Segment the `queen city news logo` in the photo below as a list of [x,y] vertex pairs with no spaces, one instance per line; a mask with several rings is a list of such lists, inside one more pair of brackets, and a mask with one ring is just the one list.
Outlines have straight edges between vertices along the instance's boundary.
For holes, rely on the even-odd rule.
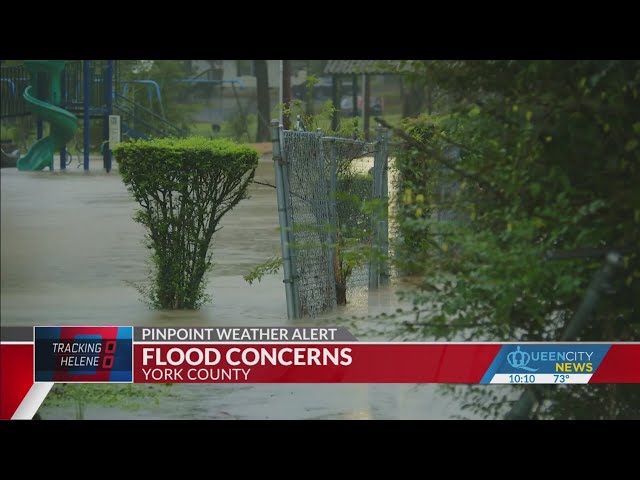
[[520,346],[518,346],[516,351],[512,352],[507,355],[507,360],[509,364],[512,368],[524,370],[530,372],[536,372],[540,369],[531,368],[527,366],[531,359],[531,355],[526,352],[522,352]]
[[592,374],[606,352],[605,345],[553,345],[547,344],[545,345],[526,345],[508,346],[509,350],[506,355],[505,370],[509,372],[544,373],[573,373]]

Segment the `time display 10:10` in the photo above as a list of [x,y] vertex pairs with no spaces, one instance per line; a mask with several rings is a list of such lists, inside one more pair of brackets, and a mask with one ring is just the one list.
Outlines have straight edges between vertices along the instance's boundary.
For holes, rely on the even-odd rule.
[[535,383],[535,375],[529,374],[531,375],[529,375],[510,374],[512,375],[509,375],[509,382],[518,384],[525,383]]

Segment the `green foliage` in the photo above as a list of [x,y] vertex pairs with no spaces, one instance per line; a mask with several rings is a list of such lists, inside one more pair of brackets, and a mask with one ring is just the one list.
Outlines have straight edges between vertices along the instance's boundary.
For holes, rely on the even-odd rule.
[[[340,170],[337,182],[336,207],[337,217],[336,270],[336,281],[339,287],[343,289],[346,295],[346,284],[354,269],[364,264],[371,259],[374,254],[369,244],[371,240],[371,219],[372,211],[378,208],[378,202],[371,199],[371,186],[372,178],[370,174],[358,173],[347,167],[350,160],[345,160],[345,164]],[[282,256],[275,255],[255,267],[243,277],[250,285],[256,280],[260,281],[265,274],[277,274],[283,263]],[[321,234],[328,229],[326,225],[313,224],[297,224],[294,229],[303,232]],[[291,248],[299,252],[308,248],[314,250],[318,248],[318,243],[314,241],[291,244]],[[341,302],[346,303],[346,297]]]
[[[362,174],[354,168],[353,161],[368,153],[361,151],[361,147],[346,143],[337,143],[337,159],[336,228],[336,284],[338,292],[338,304],[346,304],[346,284],[354,269],[372,259],[376,254],[370,246],[371,236],[371,215],[373,211],[382,212],[380,202],[371,199],[371,191],[372,177],[370,173]],[[289,105],[277,105],[275,110],[282,109],[283,115],[291,117],[292,129],[295,127],[298,116],[306,132],[320,129],[324,135],[342,138],[357,139],[362,137],[362,132],[358,131],[357,118],[350,121],[345,119],[335,131],[330,129],[331,119],[335,109],[331,100],[326,101],[318,114],[310,113],[303,102],[299,100],[292,100]],[[260,278],[266,273],[277,273],[272,268],[272,259],[258,266],[245,276],[245,280]],[[313,225],[297,225],[297,227],[306,231],[325,230],[326,226]],[[299,242],[291,247],[296,249],[317,248],[317,244],[305,245]],[[317,81],[316,77],[311,75],[307,82],[309,93]]]
[[[346,290],[348,280],[352,274],[354,269],[366,263],[372,255],[372,251],[370,247],[371,235],[371,216],[367,208],[372,199],[372,175],[359,173],[354,171],[351,164],[352,159],[347,157],[342,160],[338,166],[338,172],[336,198],[337,239],[336,252],[336,280],[339,290]],[[346,297],[338,299],[346,304]]]
[[[400,266],[424,278],[418,291],[405,294],[428,314],[420,332],[431,337],[473,340],[557,341],[573,316],[594,273],[602,266],[604,254],[584,254],[614,250],[625,253],[625,269],[612,287],[615,293],[605,296],[578,339],[586,341],[638,340],[640,329],[640,188],[640,153],[636,126],[640,118],[640,61],[475,61],[467,62],[410,62],[418,78],[427,77],[449,95],[449,111],[408,121],[404,126],[413,141],[405,141],[397,159],[400,177],[398,218],[403,239],[398,249]],[[548,400],[537,414],[546,418],[622,418],[640,410],[640,392],[636,389],[593,388],[594,395],[585,396],[584,389],[545,389]],[[546,260],[548,252],[578,252],[574,257],[563,260]],[[461,153],[457,160],[448,159],[446,150],[458,145]],[[477,407],[490,415],[494,408],[476,402]],[[446,220],[434,218],[439,211],[448,213]],[[576,405],[583,402],[578,415]],[[617,408],[603,407],[608,402]],[[448,192],[441,194],[443,184]]]
[[[91,153],[101,154],[104,141],[103,136],[104,135],[102,122],[90,122],[89,134],[90,139],[89,144]],[[84,126],[81,122],[72,139],[67,143],[66,147],[68,152],[73,155],[78,154],[82,154],[84,151]]]
[[[399,227],[398,237],[396,241],[397,262],[403,274],[419,274],[428,258],[430,245],[434,241],[429,235],[430,224],[424,221],[434,213],[430,196],[436,194],[438,180],[435,174],[437,170],[419,150],[410,147],[401,149],[397,154],[392,167],[398,171],[396,186],[397,197],[395,217]],[[415,135],[419,135],[419,126],[409,124],[410,132]]]
[[281,109],[284,116],[288,116],[291,120],[292,129],[295,127],[298,116],[299,117],[306,131],[314,131],[318,129],[322,130],[324,135],[346,138],[362,139],[363,133],[358,128],[358,118],[344,119],[339,123],[337,130],[331,130],[331,121],[332,117],[336,111],[336,108],[331,100],[325,101],[321,109],[318,113],[309,112],[307,107],[303,101],[294,98],[289,105],[279,105],[274,109],[277,111]]
[[121,81],[132,80],[152,80],[157,82],[160,88],[161,96],[161,103],[155,95],[150,96],[147,85],[131,83],[128,93],[130,99],[152,110],[183,130],[188,131],[191,121],[191,117],[197,107],[186,103],[186,98],[190,88],[189,84],[176,81],[189,78],[191,74],[190,61],[180,60],[119,60],[118,65]]
[[240,112],[236,112],[226,121],[222,125],[221,136],[231,138],[237,141],[251,141],[255,136],[251,136],[251,131],[256,132],[257,116],[254,114],[241,114]]
[[[3,140],[12,140],[19,147],[24,155],[32,145],[37,141],[36,134],[36,118],[32,115],[27,115],[19,117],[2,119],[1,134]],[[43,126],[43,136],[49,135],[49,125],[46,121]]]
[[5,141],[10,142],[8,141],[15,142],[18,132],[16,126],[5,125],[5,121],[0,124],[0,138],[3,142]]
[[283,264],[283,260],[281,256],[274,255],[267,260],[261,264],[257,265],[253,270],[243,276],[244,280],[251,285],[256,279],[259,283],[264,276],[265,275],[270,274],[274,274],[278,273]]
[[171,384],[153,384],[145,385],[123,384],[89,384],[59,383],[54,385],[40,409],[42,416],[46,420],[46,409],[74,405],[75,411],[75,419],[80,420],[85,419],[85,408],[89,405],[102,407],[126,409],[135,411],[143,407],[148,407],[150,403],[159,403],[160,398],[168,393]]
[[239,113],[234,113],[218,127],[221,128],[217,131],[212,131],[212,124],[209,122],[195,122],[191,124],[191,133],[195,136],[201,136],[209,138],[229,138],[239,142],[243,142],[255,138],[257,126],[257,114],[246,114],[243,116]]
[[[347,230],[354,232],[346,236],[366,236],[370,229],[370,217],[364,207],[371,201],[372,195],[372,185],[373,179],[370,173],[365,174],[356,172],[346,166],[338,172],[336,191],[336,207],[338,219],[343,219],[343,225],[340,225],[340,230],[347,234]],[[348,160],[344,163],[350,163]]]
[[[347,283],[354,270],[372,259],[378,259],[379,253],[372,246],[372,219],[374,214],[381,219],[386,217],[387,202],[372,198],[372,173],[360,173],[353,165],[354,160],[367,153],[361,151],[361,147],[346,142],[338,147],[336,196],[336,243],[330,248],[335,248],[335,277],[338,304],[345,304]],[[305,224],[297,224],[293,229],[310,235],[315,240],[295,242],[289,246],[299,253],[307,249],[315,250],[323,244],[320,240],[326,233],[329,225],[319,225],[314,222]],[[244,278],[250,285],[255,279],[260,280],[264,275],[277,273],[283,261],[280,256],[274,256],[253,268]]]
[[147,245],[153,252],[154,278],[148,299],[155,308],[172,309],[196,309],[206,300],[204,276],[211,268],[212,255],[209,251],[210,243],[222,217],[246,196],[247,187],[253,178],[259,154],[249,146],[237,144],[229,140],[194,137],[186,139],[164,138],[145,141],[140,140],[119,144],[114,151],[124,183],[142,208],[136,213],[135,220],[147,228]]

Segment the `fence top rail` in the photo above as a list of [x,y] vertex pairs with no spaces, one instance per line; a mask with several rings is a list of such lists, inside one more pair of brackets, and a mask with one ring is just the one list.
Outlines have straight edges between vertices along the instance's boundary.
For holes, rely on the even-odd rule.
[[294,134],[302,136],[318,136],[318,132],[316,131],[298,130],[294,129],[290,129],[288,130],[284,129],[283,132],[289,134]]
[[374,145],[375,142],[366,142],[368,141],[354,139],[343,137],[324,136],[323,135],[322,140],[335,141],[339,141],[345,143],[350,143],[356,145],[363,145],[361,146],[370,145]]
[[288,130],[284,130],[284,133],[288,135],[293,135],[303,137],[313,137],[315,138],[319,136],[322,140],[329,141],[337,141],[346,143],[350,143],[356,145],[373,145],[377,142],[368,142],[364,140],[354,139],[346,137],[326,136],[319,135],[318,131],[310,131]]

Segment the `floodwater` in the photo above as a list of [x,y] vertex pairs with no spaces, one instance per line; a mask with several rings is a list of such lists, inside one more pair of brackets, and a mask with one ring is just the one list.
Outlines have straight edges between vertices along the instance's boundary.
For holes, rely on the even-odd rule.
[[[207,289],[214,301],[197,312],[183,311],[161,312],[150,310],[132,285],[146,280],[148,250],[142,244],[144,230],[131,219],[137,206],[123,185],[116,166],[110,175],[103,171],[101,161],[91,161],[91,173],[86,174],[71,164],[67,172],[19,172],[15,169],[1,169],[1,300],[0,315],[4,326],[33,325],[274,326],[294,324],[287,320],[284,288],[281,275],[269,275],[250,286],[241,276],[280,250],[275,189],[255,184],[250,189],[250,198],[243,201],[222,220],[222,229],[214,235],[213,246],[215,266]],[[339,419],[452,418],[462,413],[454,400],[441,394],[437,385],[212,384],[208,385],[175,385],[167,388],[170,394],[135,411],[86,404],[84,418],[205,419]],[[357,299],[337,312],[319,319],[296,321],[296,325],[347,325],[360,340],[391,340],[370,332],[366,323],[347,322],[346,318],[394,311],[399,305],[392,286]],[[74,407],[47,407],[46,401],[40,412],[44,418],[75,418]],[[273,166],[269,156],[261,159],[255,179],[273,184]]]

